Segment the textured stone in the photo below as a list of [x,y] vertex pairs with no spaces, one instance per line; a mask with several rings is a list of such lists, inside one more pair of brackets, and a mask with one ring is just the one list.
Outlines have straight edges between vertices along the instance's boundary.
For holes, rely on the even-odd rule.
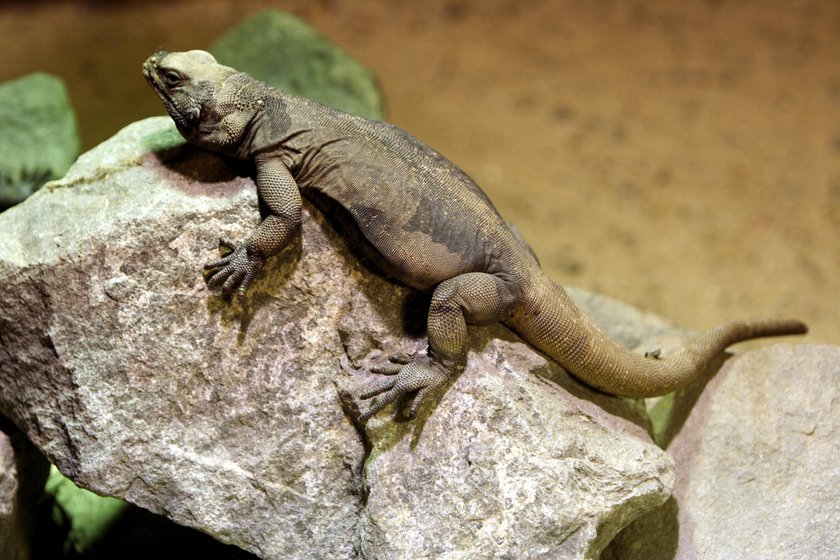
[[[642,403],[606,396],[584,387],[500,326],[473,330],[469,365],[446,392],[424,405],[416,422],[391,421],[393,406],[371,421],[366,431],[356,424],[354,391],[375,379],[365,369],[393,352],[422,350],[426,300],[365,269],[319,214],[306,205],[302,239],[268,265],[243,302],[229,302],[204,287],[201,264],[216,255],[216,237],[244,238],[258,222],[257,202],[249,169],[184,145],[167,118],[156,118],[136,123],[82,157],[64,177],[0,216],[0,364],[0,406],[70,479],[96,493],[120,497],[267,558],[451,558],[516,557],[593,558],[624,525],[668,497],[673,481],[672,459],[650,442]],[[670,331],[662,322],[608,300],[598,300],[597,314],[636,317],[639,329],[659,334]]]
[[373,450],[365,470],[370,489],[361,527],[362,550],[375,551],[375,558],[592,558],[627,521],[661,501],[673,481],[670,460],[659,451],[621,433],[599,408],[587,400],[572,398],[571,381],[542,357],[523,351],[522,343],[498,329],[489,343],[481,335],[482,352],[471,355],[469,366],[442,398],[439,405],[416,424],[394,424],[381,417],[371,429]]
[[43,487],[49,468],[47,460],[28,442],[23,434],[4,418],[0,418],[0,557],[4,560],[26,560],[31,557],[33,524],[39,504],[43,496]]
[[75,116],[65,86],[59,78],[47,74],[35,73],[0,85],[0,209],[13,205],[23,200],[47,181],[62,176],[79,153],[80,145]]
[[840,544],[837,530],[840,508],[840,347],[784,344],[742,354],[728,362],[701,396],[682,429],[667,448],[677,461],[677,484],[673,497],[660,508],[637,521],[620,534],[603,558],[628,560],[756,558],[809,559],[836,557]]
[[209,50],[222,64],[233,67],[273,86],[367,118],[382,119],[384,115],[384,100],[373,73],[302,20],[290,14],[266,9],[224,33]]
[[[628,521],[662,500],[673,482],[670,459],[657,448],[641,443],[647,439],[643,404],[602,395],[583,386],[501,326],[474,330],[467,367],[432,408],[426,408],[414,423],[394,422],[396,407],[390,407],[367,425],[371,449],[365,468],[367,499],[359,529],[361,552],[369,558],[593,558]],[[357,298],[339,325],[351,367],[356,356],[365,356],[379,348],[405,353],[422,352],[425,340],[408,340],[394,335],[400,328],[379,319],[364,298]],[[596,315],[617,318],[615,325],[632,316],[653,332],[672,331],[660,321],[620,303],[572,290],[582,303],[598,299]],[[363,378],[342,384],[343,394],[351,394],[368,380]],[[386,307],[399,308],[396,301]]]

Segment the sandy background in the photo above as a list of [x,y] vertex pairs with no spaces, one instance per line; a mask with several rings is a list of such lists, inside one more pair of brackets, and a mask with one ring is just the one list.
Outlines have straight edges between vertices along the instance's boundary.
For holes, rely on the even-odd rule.
[[38,70],[57,74],[67,82],[79,119],[86,150],[134,120],[163,113],[161,104],[142,79],[139,64],[156,49],[181,50],[206,47],[225,29],[264,7],[280,7],[301,16],[376,72],[389,104],[389,119],[433,146],[467,170],[489,194],[505,217],[519,225],[553,279],[610,295],[662,315],[685,327],[702,328],[738,316],[787,315],[806,320],[813,329],[807,340],[840,343],[840,1],[553,1],[545,0],[405,1],[341,0],[264,2],[216,0],[0,2],[0,81]]

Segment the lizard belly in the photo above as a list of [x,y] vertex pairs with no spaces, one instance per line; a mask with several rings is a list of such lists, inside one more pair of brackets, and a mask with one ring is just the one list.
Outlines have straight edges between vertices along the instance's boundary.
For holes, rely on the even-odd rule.
[[[462,172],[451,164],[443,165],[438,160],[444,161],[418,143],[398,136],[384,147],[369,138],[356,137],[355,142],[338,142],[327,145],[295,168],[298,184],[325,197],[345,210],[383,270],[409,286],[427,291],[446,279],[468,272],[486,272],[491,262],[490,238],[492,232],[506,226],[481,190]],[[393,132],[391,126],[372,131]]]
[[364,229],[360,228],[368,241],[382,260],[379,264],[386,272],[409,286],[426,291],[430,290],[443,281],[463,273],[476,271],[478,267],[463,254],[454,251],[445,245],[437,241],[428,233],[417,231],[402,231],[398,234],[383,237],[375,232],[364,234]]
[[352,227],[362,238],[366,251],[383,271],[405,284],[424,291],[430,290],[442,281],[467,272],[483,271],[486,267],[485,244],[482,234],[467,212],[459,212],[440,201],[435,201],[414,189],[380,187],[356,188],[345,184],[338,188],[334,186],[320,187],[312,186],[308,195],[323,211],[325,206],[316,199],[324,197],[330,201],[330,206],[337,205],[348,215],[339,218],[338,222],[346,222],[348,217],[353,224],[342,223],[342,228]]
[[355,204],[345,208],[376,263],[384,272],[411,287],[429,292],[439,283],[460,274],[483,270],[483,244],[475,231],[471,232],[442,231],[406,220],[406,214],[382,211],[373,207]]

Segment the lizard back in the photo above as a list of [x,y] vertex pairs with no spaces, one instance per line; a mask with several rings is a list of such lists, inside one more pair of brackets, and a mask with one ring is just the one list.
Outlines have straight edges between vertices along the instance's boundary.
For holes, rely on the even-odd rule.
[[411,287],[428,290],[446,279],[468,272],[497,273],[520,267],[523,250],[487,196],[465,172],[434,150],[395,126],[354,116],[274,90],[290,117],[288,130],[277,148],[307,198],[325,197],[345,210],[353,220],[359,232],[377,255],[377,265]]

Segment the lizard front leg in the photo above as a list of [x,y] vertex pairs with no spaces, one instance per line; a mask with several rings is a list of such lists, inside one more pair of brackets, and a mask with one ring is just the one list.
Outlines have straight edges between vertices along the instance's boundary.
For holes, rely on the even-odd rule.
[[268,209],[269,215],[263,219],[251,236],[241,243],[235,244],[222,239],[219,244],[231,251],[222,258],[205,263],[206,281],[211,288],[220,287],[225,294],[235,291],[240,295],[244,294],[258,272],[264,264],[267,258],[283,249],[300,229],[302,204],[299,189],[293,177],[286,166],[278,158],[258,157],[255,162],[257,169],[256,181],[258,196]]
[[407,415],[413,418],[423,399],[434,389],[444,384],[453,374],[466,357],[467,335],[467,324],[487,324],[503,320],[517,302],[512,287],[499,277],[484,273],[466,273],[442,282],[434,291],[428,317],[427,327],[429,343],[427,355],[403,364],[391,364],[370,371],[394,376],[372,387],[360,395],[363,400],[379,396],[359,419],[363,422],[403,395],[414,393]]

